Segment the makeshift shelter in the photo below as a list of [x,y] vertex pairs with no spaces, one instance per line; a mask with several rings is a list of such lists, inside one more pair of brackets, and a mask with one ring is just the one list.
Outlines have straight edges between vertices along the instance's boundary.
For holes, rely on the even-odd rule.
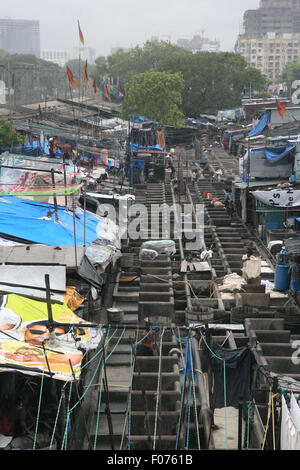
[[[286,146],[278,147],[267,147],[251,148],[239,161],[239,173],[244,181],[248,179],[248,175],[251,178],[259,178],[264,179],[268,178],[272,179],[277,178],[286,179],[290,177],[293,171],[293,159],[291,158],[292,154],[295,149],[294,145],[287,144]],[[250,151],[250,159],[248,157]]]

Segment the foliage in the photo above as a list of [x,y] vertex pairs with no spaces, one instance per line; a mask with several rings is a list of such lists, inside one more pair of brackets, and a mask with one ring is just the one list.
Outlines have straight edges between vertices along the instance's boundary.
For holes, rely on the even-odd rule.
[[135,75],[150,72],[181,73],[184,81],[181,110],[187,116],[195,117],[202,113],[215,112],[219,109],[226,109],[240,106],[243,90],[251,85],[253,93],[262,92],[266,89],[267,81],[259,70],[249,67],[246,61],[241,55],[233,53],[191,52],[182,47],[173,45],[168,42],[148,41],[142,47],[138,46],[126,53],[121,49],[106,58],[99,57],[92,71],[93,77],[99,80],[105,75],[121,77],[125,89]]
[[122,117],[128,119],[134,115],[142,115],[146,117],[162,126],[166,125],[181,126],[183,123],[183,115],[178,107],[182,101],[182,92],[184,85],[183,79],[180,73],[173,74],[162,72],[146,72],[146,73],[134,75],[129,84],[126,96],[122,104]]
[[54,96],[60,91],[65,90],[65,73],[61,67],[51,62],[40,59],[33,55],[11,54],[1,54],[0,50],[0,77],[5,81],[7,88],[14,88],[14,102],[21,104],[37,101],[41,101],[48,97]]
[[11,125],[7,120],[1,119],[0,120],[0,150],[3,151],[14,146],[22,143],[22,136],[13,129]]
[[282,72],[279,79],[280,82],[285,82],[290,86],[294,80],[300,80],[300,63],[299,61],[295,61],[286,65],[286,66]]

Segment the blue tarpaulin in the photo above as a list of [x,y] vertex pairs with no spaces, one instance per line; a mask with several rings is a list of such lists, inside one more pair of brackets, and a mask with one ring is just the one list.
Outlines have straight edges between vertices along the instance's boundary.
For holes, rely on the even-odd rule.
[[253,137],[261,134],[269,123],[270,121],[270,113],[268,110],[261,118],[260,120],[254,128],[250,131],[248,135],[249,137]]
[[288,155],[290,154],[290,152],[294,150],[296,146],[294,145],[286,145],[288,146],[278,147],[270,147],[265,149],[265,153],[266,157],[270,163],[276,163],[284,158]]
[[[63,206],[58,206],[58,222],[55,221],[54,205],[42,203],[36,201],[20,199],[13,197],[2,197],[0,200],[0,233],[9,236],[14,237],[36,243],[54,246],[74,246],[74,222],[73,213],[65,210]],[[101,237],[101,227],[103,223],[103,229],[106,223],[100,218],[87,212],[86,215],[86,231],[85,238],[87,246]],[[84,246],[84,213],[82,209],[77,209],[76,214],[76,242],[77,246]],[[51,210],[51,214],[49,218],[49,207]]]
[[137,151],[140,150],[154,150],[165,151],[165,149],[160,148],[158,144],[154,145],[156,146],[141,147],[138,145],[131,142],[130,143],[130,147],[131,145],[132,149]]

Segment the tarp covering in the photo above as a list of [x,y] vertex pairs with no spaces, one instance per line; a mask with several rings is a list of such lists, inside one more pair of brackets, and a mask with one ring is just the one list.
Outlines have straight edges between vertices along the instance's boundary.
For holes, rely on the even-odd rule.
[[255,136],[260,135],[269,123],[270,121],[270,113],[268,110],[261,118],[255,127],[249,132],[248,136],[251,137]]
[[266,157],[270,163],[276,163],[284,158],[290,154],[296,147],[295,145],[286,145],[288,146],[274,147],[270,147],[265,149],[265,153]]
[[154,150],[165,151],[165,149],[160,148],[158,144],[154,145],[156,146],[141,147],[138,145],[131,142],[130,144],[133,150],[137,150],[135,151],[142,150]]
[[77,208],[76,212],[75,223],[76,238],[74,235],[74,219],[73,212],[66,211],[64,207],[58,206],[58,221],[55,220],[55,211],[53,205],[11,197],[0,198],[0,233],[5,235],[24,240],[51,246],[70,246],[74,245],[75,238],[77,246],[83,246],[85,241],[86,247],[99,238],[106,240],[108,244],[114,245],[117,241],[117,227],[110,221],[93,214],[86,212],[85,223],[86,227],[84,231],[84,210]]
[[[81,349],[86,350],[95,349],[101,340],[102,336],[102,329],[92,329],[65,304],[61,303],[52,303],[51,307],[53,320],[53,330],[50,329],[48,310],[46,302],[31,299],[13,294],[2,297],[2,303],[0,307],[0,371],[17,371],[29,375],[40,375],[51,376],[55,379],[66,381],[73,381],[80,377],[83,354]],[[79,328],[81,323],[84,328]]]

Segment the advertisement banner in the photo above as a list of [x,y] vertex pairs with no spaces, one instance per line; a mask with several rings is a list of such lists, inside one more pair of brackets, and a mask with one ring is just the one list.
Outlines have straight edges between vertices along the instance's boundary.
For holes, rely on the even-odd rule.
[[283,190],[275,189],[271,191],[253,191],[251,194],[258,200],[264,204],[274,207],[281,207],[285,208],[296,207],[300,207],[300,190],[289,189]]
[[79,317],[64,303],[51,302],[52,319],[49,319],[47,304],[45,301],[32,299],[14,294],[0,296],[0,372],[16,371],[31,375],[43,375],[65,381],[71,381],[79,379],[81,371],[81,363],[84,350],[95,349],[101,340],[102,330],[93,328],[89,328],[89,324]]

